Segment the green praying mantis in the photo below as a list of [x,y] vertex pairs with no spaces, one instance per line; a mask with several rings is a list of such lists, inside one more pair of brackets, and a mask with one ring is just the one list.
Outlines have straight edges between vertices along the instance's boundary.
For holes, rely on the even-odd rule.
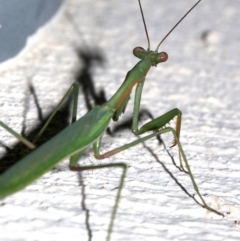
[[[127,165],[123,162],[86,166],[79,166],[77,163],[82,154],[88,147],[92,145],[95,158],[100,159],[109,157],[159,135],[169,132],[173,133],[174,139],[172,146],[178,145],[180,164],[183,169],[181,160],[183,159],[194,188],[202,202],[202,206],[207,209],[220,215],[223,215],[207,205],[198,189],[197,185],[180,142],[180,135],[182,114],[180,110],[176,108],[148,122],[139,128],[138,119],[140,108],[141,96],[146,76],[151,67],[163,62],[167,62],[168,56],[165,52],[158,53],[158,49],[162,43],[167,37],[187,15],[201,0],[198,1],[177,23],[162,40],[158,45],[155,51],[150,51],[150,42],[140,0],[138,0],[143,21],[148,43],[147,51],[140,47],[134,48],[133,53],[137,58],[141,59],[127,74],[123,83],[112,97],[104,104],[100,106],[96,106],[81,118],[76,120],[79,87],[77,83],[73,83],[53,112],[35,139],[31,142],[0,121],[0,126],[8,131],[32,150],[32,152],[6,171],[0,177],[0,200],[21,190],[52,169],[53,167],[66,158],[70,158],[69,165],[69,170],[80,172],[88,170],[107,168],[118,168],[122,169],[122,174],[120,178],[119,185],[108,229],[107,240],[110,240],[119,203],[127,169]],[[131,92],[134,86],[136,86],[133,115],[132,128],[132,132],[138,136],[145,133],[151,132],[151,133],[134,141],[102,154],[100,151],[102,137],[111,120],[117,121],[125,109],[129,100]],[[72,124],[44,144],[37,148],[35,144],[63,103],[73,92]],[[175,128],[165,126],[174,118],[177,118]]]

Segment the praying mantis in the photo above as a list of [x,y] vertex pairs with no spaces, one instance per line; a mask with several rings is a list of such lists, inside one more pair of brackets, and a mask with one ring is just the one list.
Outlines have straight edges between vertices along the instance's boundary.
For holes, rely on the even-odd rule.
[[[114,95],[103,105],[95,107],[85,115],[76,121],[79,86],[75,82],[64,96],[42,129],[34,140],[30,142],[18,134],[1,121],[0,125],[33,150],[29,155],[24,158],[0,176],[0,198],[2,199],[22,189],[50,170],[57,164],[70,156],[70,161],[69,168],[73,171],[78,171],[91,170],[105,168],[121,168],[122,172],[114,206],[112,213],[108,230],[107,240],[110,240],[116,214],[127,169],[126,163],[114,163],[89,166],[78,166],[77,163],[82,153],[91,145],[93,145],[94,156],[98,159],[106,158],[114,155],[122,151],[145,141],[158,135],[170,132],[174,135],[174,141],[172,147],[177,145],[179,149],[179,156],[184,162],[194,187],[201,200],[205,208],[216,213],[221,214],[207,205],[199,191],[195,181],[179,139],[180,138],[181,122],[182,112],[178,109],[174,109],[159,117],[150,121],[138,129],[138,118],[143,87],[147,73],[151,67],[166,61],[168,57],[166,53],[162,52],[158,53],[160,45],[182,20],[201,0],[196,3],[171,30],[158,45],[155,51],[150,51],[150,43],[147,31],[140,0],[139,4],[147,37],[148,41],[148,46],[147,51],[140,47],[134,48],[133,52],[135,56],[141,59],[127,74],[126,78],[123,83]],[[124,111],[127,105],[132,89],[136,84],[132,129],[133,133],[138,136],[148,132],[154,132],[132,142],[102,154],[100,152],[101,140],[103,135],[111,120],[112,119],[116,121]],[[73,91],[74,96],[73,107],[72,124],[50,140],[37,149],[34,144],[43,133],[46,127],[62,104]],[[177,117],[176,128],[165,127],[166,123]]]

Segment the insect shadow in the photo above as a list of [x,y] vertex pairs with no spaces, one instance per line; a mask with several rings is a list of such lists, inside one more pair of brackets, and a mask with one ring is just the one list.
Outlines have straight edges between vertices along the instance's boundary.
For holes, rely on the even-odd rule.
[[[175,182],[181,189],[185,194],[194,200],[197,204],[201,206],[201,204],[195,197],[195,196],[190,194],[186,189],[177,179],[168,169],[162,161],[160,161],[159,157],[155,154],[153,150],[145,144],[145,142],[142,143],[142,144],[148,151],[151,155],[156,161],[158,163],[161,165],[165,172],[169,173],[168,174]],[[163,141],[162,143],[163,144],[165,151],[166,149],[167,153],[176,167],[178,168],[178,166],[176,165],[173,157],[168,150],[167,150],[165,145]]]
[[[73,80],[78,82],[82,88],[85,101],[87,109],[89,110],[95,105],[99,105],[105,102],[106,99],[104,95],[102,99],[100,96],[105,93],[103,90],[101,94],[96,93],[92,77],[92,68],[95,62],[102,63],[104,60],[102,56],[100,51],[96,51],[97,54],[94,55],[89,51],[82,52],[78,51],[77,53],[80,60],[84,68],[79,68],[74,75],[74,79]],[[71,107],[72,97],[68,98],[57,112],[45,130],[43,134],[36,142],[36,146],[39,146],[47,141],[62,130],[69,125],[69,121],[71,114]],[[26,128],[26,117],[28,110],[29,95],[26,95],[25,104],[25,108],[23,114],[22,113],[24,119],[21,134],[30,141],[34,139],[50,116],[51,112],[43,114],[38,99],[37,93],[32,83],[29,80],[28,90],[34,101],[36,107],[37,113],[37,119],[41,122],[35,125],[33,129],[26,134],[25,132]],[[5,145],[4,143],[0,142],[0,145],[5,148],[7,153],[1,158],[0,167],[0,173],[2,173],[6,170],[11,166],[18,162],[28,152],[28,148],[20,142],[10,148]],[[95,103],[91,104],[92,98]]]

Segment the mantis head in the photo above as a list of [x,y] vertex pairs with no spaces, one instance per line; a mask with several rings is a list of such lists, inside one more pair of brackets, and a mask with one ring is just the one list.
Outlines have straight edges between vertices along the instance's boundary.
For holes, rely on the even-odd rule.
[[133,55],[140,59],[144,59],[147,58],[151,61],[152,65],[153,66],[157,66],[158,63],[166,62],[168,58],[168,54],[165,52],[160,52],[160,53],[148,50],[143,49],[145,48],[139,47],[135,47],[133,50]]

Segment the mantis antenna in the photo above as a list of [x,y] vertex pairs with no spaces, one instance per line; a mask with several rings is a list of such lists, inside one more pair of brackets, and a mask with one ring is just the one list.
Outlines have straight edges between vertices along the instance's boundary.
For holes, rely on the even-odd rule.
[[[198,5],[201,0],[198,1],[198,2],[193,5],[193,6],[174,26],[165,36],[160,42],[157,47],[155,51],[157,53],[160,46],[164,41],[170,34],[180,23],[194,8]],[[148,43],[148,50],[150,50],[150,43],[149,36],[147,30],[145,21],[140,0],[138,0],[141,12],[142,19],[143,21],[146,34]]]
[[150,48],[150,41],[147,29],[145,20],[142,8],[140,0],[138,0],[140,8],[142,18],[143,22],[146,35],[148,43],[148,47],[147,49],[149,52]]

